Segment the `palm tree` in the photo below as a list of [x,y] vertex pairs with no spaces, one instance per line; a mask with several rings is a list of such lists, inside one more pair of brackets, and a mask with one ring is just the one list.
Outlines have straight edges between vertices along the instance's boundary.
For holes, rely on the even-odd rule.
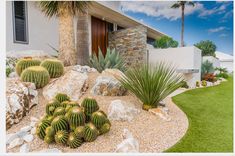
[[171,8],[181,8],[181,20],[182,18],[181,27],[181,47],[185,46],[184,45],[184,14],[185,6],[188,5],[194,6],[194,2],[188,1],[178,1],[172,5]]
[[85,12],[88,6],[89,2],[83,1],[40,1],[39,4],[40,9],[45,13],[45,15],[49,17],[49,18],[54,16],[58,17],[59,21],[59,59],[63,61],[65,66],[73,65],[77,63],[77,56],[75,51],[75,47],[74,26],[74,16],[81,12]]

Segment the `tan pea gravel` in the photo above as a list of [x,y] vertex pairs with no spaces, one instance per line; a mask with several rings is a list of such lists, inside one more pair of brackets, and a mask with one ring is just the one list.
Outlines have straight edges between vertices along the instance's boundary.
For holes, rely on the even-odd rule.
[[[131,122],[111,121],[112,125],[111,130],[107,133],[98,137],[94,142],[89,143],[85,143],[81,146],[75,149],[71,149],[68,147],[63,146],[54,144],[48,145],[41,140],[35,135],[33,142],[29,143],[30,152],[36,152],[44,149],[51,148],[57,148],[63,152],[73,153],[76,152],[114,152],[118,144],[122,142],[122,137],[123,129],[126,128],[132,133],[134,138],[138,140],[140,149],[140,152],[153,153],[158,152],[162,152],[172,146],[180,140],[184,135],[187,130],[188,126],[188,120],[185,114],[172,102],[169,97],[166,101],[166,105],[170,110],[169,114],[171,118],[171,121],[165,121],[159,117],[141,109],[141,104],[137,98],[131,95],[126,96],[117,96],[113,97],[107,96],[96,96],[94,97],[97,101],[101,109],[107,113],[108,107],[112,100],[120,99],[121,100],[132,103],[141,111]],[[7,134],[11,133],[16,132],[21,128],[30,124],[30,117],[34,117],[39,118],[44,115],[46,102],[42,95],[42,89],[39,92],[39,104],[33,108],[27,116],[18,124],[12,126],[7,132]],[[90,95],[90,90],[94,83],[97,73],[89,73],[89,88],[87,92],[82,96],[79,102],[81,102],[83,98]],[[10,150],[7,149],[7,152],[11,152],[15,153],[19,152],[19,147],[16,147]]]

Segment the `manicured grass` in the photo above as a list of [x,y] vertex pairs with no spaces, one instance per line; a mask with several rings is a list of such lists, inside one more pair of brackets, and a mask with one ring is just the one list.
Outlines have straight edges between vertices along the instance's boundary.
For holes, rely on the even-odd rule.
[[212,87],[196,89],[188,91],[177,96],[173,97],[173,101],[184,111],[187,116],[189,120],[189,128],[185,136],[175,145],[165,152],[233,152],[233,79],[230,77],[227,82],[224,82],[220,85]]

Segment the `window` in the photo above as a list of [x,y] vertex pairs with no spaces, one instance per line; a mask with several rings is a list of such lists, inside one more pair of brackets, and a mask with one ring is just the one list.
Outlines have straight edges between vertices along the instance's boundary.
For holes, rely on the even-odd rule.
[[108,32],[112,32],[114,29],[113,23],[107,22],[107,26]]
[[117,28],[117,30],[121,30],[125,28],[118,25]]
[[13,38],[15,43],[21,43],[28,44],[28,38],[27,21],[27,6],[25,1],[14,1],[13,4]]

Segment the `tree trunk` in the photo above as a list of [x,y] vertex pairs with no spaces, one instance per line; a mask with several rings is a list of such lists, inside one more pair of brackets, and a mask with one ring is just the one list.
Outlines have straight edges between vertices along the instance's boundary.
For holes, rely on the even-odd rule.
[[182,23],[181,28],[181,47],[184,47],[184,13],[185,5],[182,5],[182,16],[181,14],[182,18],[181,16],[182,21],[181,25]]
[[76,43],[78,59],[77,57],[77,63],[81,65],[87,65],[87,62],[89,58],[89,37],[88,20],[88,13],[79,13],[78,17],[77,26],[77,43]]
[[68,10],[64,9],[60,12],[62,12],[59,16],[59,54],[58,58],[63,62],[65,66],[75,65],[77,58],[76,60],[75,46],[74,29],[73,16]]

